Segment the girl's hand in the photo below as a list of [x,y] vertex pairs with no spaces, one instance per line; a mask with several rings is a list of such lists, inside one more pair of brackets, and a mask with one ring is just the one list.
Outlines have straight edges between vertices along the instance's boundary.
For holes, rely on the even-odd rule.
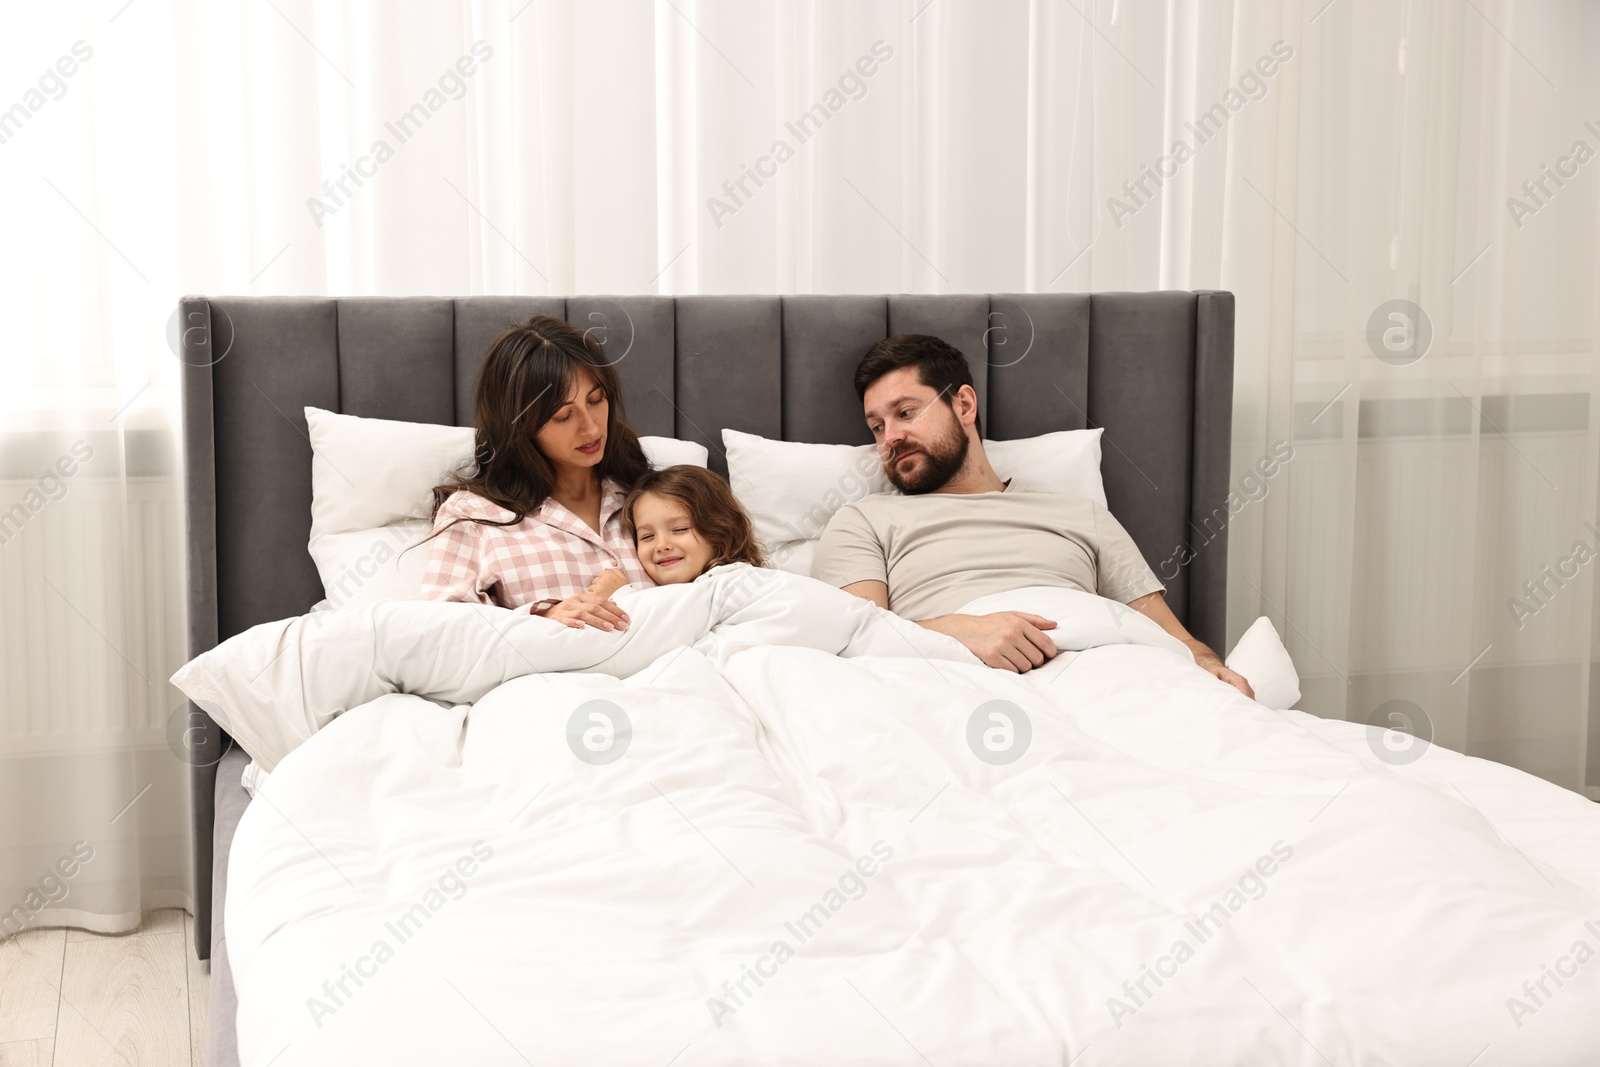
[[619,569],[607,567],[590,584],[587,591],[608,598],[619,589],[628,584],[628,577]]
[[607,631],[627,629],[630,617],[604,594],[587,591],[575,595],[538,613],[543,617],[557,621],[570,628],[579,629],[592,625]]

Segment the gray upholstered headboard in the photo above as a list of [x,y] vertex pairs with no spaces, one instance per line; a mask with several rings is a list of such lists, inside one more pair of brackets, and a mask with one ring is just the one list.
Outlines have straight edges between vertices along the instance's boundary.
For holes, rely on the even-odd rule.
[[[183,298],[181,306],[188,523],[189,653],[194,656],[252,625],[307,611],[323,594],[310,554],[311,454],[302,407],[309,405],[360,416],[470,425],[475,375],[489,341],[503,326],[541,312],[596,330],[621,373],[628,415],[640,434],[673,436],[705,444],[722,474],[721,431],[725,427],[793,441],[863,443],[870,441],[851,382],[853,367],[871,343],[894,333],[935,333],[963,351],[972,365],[987,437],[999,440],[1099,425],[1105,428],[1102,469],[1109,505],[1166,582],[1170,606],[1198,638],[1218,648],[1225,633],[1226,528],[1213,537],[1228,492],[1234,310],[1232,293],[1186,292],[1014,295],[365,298]],[[215,765],[224,741],[213,727],[196,752],[193,788],[197,950],[209,956]],[[1189,543],[1191,529],[1203,530],[1208,547],[1169,579],[1176,549]]]

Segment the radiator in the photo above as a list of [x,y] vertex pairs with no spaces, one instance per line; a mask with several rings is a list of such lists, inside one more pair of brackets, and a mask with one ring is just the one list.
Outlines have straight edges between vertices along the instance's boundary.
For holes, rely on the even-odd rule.
[[[16,754],[83,748],[98,736],[119,747],[164,746],[167,724],[182,698],[166,679],[185,659],[181,484],[175,476],[92,478],[86,468],[65,482],[65,492],[19,523],[15,511],[0,530],[0,730],[6,752]],[[36,480],[0,479],[0,512],[37,488]]]
[[1517,433],[1513,442],[1500,435],[1362,438],[1354,456],[1338,441],[1298,441],[1286,493],[1277,499],[1287,513],[1288,586],[1283,607],[1293,624],[1283,635],[1302,678],[1301,710],[1363,722],[1390,698],[1411,700],[1429,716],[1434,740],[1456,750],[1504,762],[1577,790],[1600,783],[1600,768],[1587,767],[1597,630],[1593,624],[1597,562],[1588,565],[1519,626],[1507,603],[1579,541],[1595,544],[1584,515],[1587,432]]
[[1506,602],[1576,541],[1595,542],[1583,523],[1584,434],[1520,435],[1515,446],[1501,437],[1361,440],[1353,487],[1347,487],[1347,448],[1338,442],[1298,442],[1286,489],[1290,578],[1286,609],[1309,648],[1296,649],[1296,664],[1306,676],[1333,675],[1329,660],[1354,673],[1460,669],[1486,645],[1493,645],[1478,665],[1573,662],[1589,658],[1594,566],[1587,567],[1518,630]]

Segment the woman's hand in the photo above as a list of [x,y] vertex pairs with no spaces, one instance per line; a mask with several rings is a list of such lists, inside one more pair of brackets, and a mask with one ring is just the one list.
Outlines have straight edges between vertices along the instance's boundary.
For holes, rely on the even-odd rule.
[[606,594],[587,591],[568,598],[537,613],[541,616],[561,623],[569,628],[580,629],[590,624],[606,631],[627,629],[629,618]]

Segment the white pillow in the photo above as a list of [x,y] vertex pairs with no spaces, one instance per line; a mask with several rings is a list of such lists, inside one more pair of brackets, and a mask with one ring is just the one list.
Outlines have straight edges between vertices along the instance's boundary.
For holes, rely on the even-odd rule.
[[[431,529],[432,489],[471,461],[475,437],[473,428],[356,417],[307,406],[305,412],[313,455],[312,527],[308,546],[332,608],[360,606],[381,600],[421,598],[420,585],[429,552],[426,547],[402,551],[424,540]],[[657,468],[681,463],[705,467],[709,452],[701,445],[669,438],[644,437],[640,440],[648,460]]]
[[363,606],[382,600],[421,600],[421,584],[430,549],[422,544],[431,531],[431,520],[410,519],[360,530],[325,534],[310,541],[309,549],[323,582],[327,608]]
[[706,468],[708,464],[709,452],[706,446],[693,442],[678,439],[654,436],[641,436],[639,440],[646,457],[652,467],[659,470],[678,465],[685,465]]
[[[777,441],[729,429],[722,430],[732,490],[752,520],[756,535],[778,568],[808,575],[815,543],[835,513],[847,503],[871,494],[897,492],[883,471],[875,445],[850,446]],[[1067,496],[1087,497],[1105,506],[1106,500],[1100,472],[1101,429],[1056,432],[1026,439],[983,442],[987,456],[1001,479],[1014,477],[1029,490]]]
[[1278,632],[1267,617],[1261,616],[1248,628],[1225,659],[1226,666],[1243,676],[1249,683],[1258,702],[1275,710],[1290,710],[1301,696],[1297,672]]
[[431,490],[471,458],[474,444],[474,428],[364,418],[339,414],[308,406],[305,411],[313,457],[312,545],[326,535],[368,530],[407,520],[427,520],[431,510]]
[[776,567],[796,573],[809,574],[810,552],[797,551],[820,537],[828,522],[843,505],[871,494],[893,492],[873,445],[854,446],[776,441],[726,428],[721,432],[728,460],[730,487],[750,517],[756,534]]
[[1060,431],[1029,438],[1001,441],[984,441],[984,448],[992,466],[1002,479],[1016,478],[1022,486],[1031,491],[1064,496],[1088,498],[1103,506],[1107,505],[1101,470],[1101,443],[1103,428],[1084,430]]

